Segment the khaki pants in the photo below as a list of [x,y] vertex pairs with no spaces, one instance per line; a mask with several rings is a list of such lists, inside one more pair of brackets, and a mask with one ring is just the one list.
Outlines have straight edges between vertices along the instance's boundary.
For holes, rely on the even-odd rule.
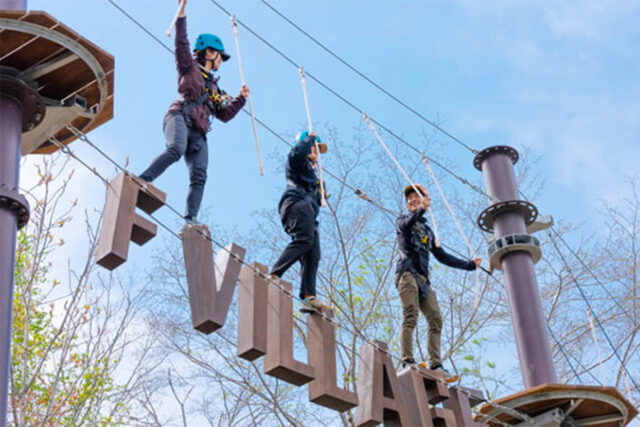
[[420,275],[414,276],[410,272],[406,272],[401,275],[397,286],[401,301],[403,310],[403,316],[401,336],[400,340],[403,359],[413,359],[413,336],[419,315],[417,310],[420,310],[426,318],[428,323],[428,332],[427,336],[428,348],[429,366],[434,366],[441,363],[440,347],[441,343],[442,319],[435,292],[429,287],[426,298],[420,298],[418,285],[416,278],[423,284],[426,282],[426,278]]

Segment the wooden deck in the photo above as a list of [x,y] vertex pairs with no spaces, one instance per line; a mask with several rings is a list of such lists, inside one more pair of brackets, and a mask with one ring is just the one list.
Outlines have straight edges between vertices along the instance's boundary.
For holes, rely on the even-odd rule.
[[[86,107],[96,114],[74,114],[69,119],[72,126],[86,133],[113,118],[114,67],[115,61],[111,55],[69,28],[45,12],[39,11],[14,11],[0,10],[0,68],[8,67],[18,72],[20,76],[35,83],[37,91],[50,105],[53,101],[67,102],[77,94],[86,100]],[[52,136],[64,144],[68,144],[78,137],[65,127],[56,130],[52,135],[38,126],[23,134],[23,154],[37,153],[46,154],[58,151],[58,147],[48,140]],[[53,124],[45,122],[48,129],[54,129]]]

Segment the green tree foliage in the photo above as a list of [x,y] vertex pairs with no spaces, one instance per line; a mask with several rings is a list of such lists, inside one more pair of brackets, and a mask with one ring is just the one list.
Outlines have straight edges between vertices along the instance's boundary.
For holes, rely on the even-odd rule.
[[[64,258],[66,242],[60,236],[66,228],[75,233],[82,230],[71,218],[77,202],[68,200],[66,193],[74,172],[65,174],[66,162],[56,166],[55,160],[46,160],[36,169],[41,179],[37,186],[27,191],[32,197],[33,210],[30,222],[18,235],[15,276],[9,410],[11,420],[15,426],[49,425],[81,426],[127,425],[131,409],[127,402],[128,396],[135,392],[139,377],[145,370],[133,371],[128,366],[138,367],[141,361],[130,342],[131,321],[137,314],[139,296],[123,291],[122,287],[110,280],[102,281],[94,272],[93,254],[97,235],[86,220],[87,247],[71,254],[66,272],[53,262]],[[71,262],[79,267],[71,268]]]

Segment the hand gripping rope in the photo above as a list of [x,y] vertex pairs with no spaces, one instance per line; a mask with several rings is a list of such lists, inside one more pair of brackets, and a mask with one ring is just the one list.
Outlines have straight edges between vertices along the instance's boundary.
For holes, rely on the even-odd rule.
[[[248,101],[252,125],[257,156],[259,167],[259,172],[262,177],[264,174],[264,170],[263,165],[261,159],[260,148],[259,144],[253,105],[251,94],[249,92],[247,100]],[[239,43],[238,28],[236,20],[235,15],[231,15],[230,19],[232,24],[233,32],[235,43],[238,64],[241,81],[243,87],[246,83],[242,65]]]
[[181,0],[178,7],[176,11],[176,13],[170,25],[167,29],[165,33],[167,37],[171,37],[171,32],[176,23],[177,20],[180,12],[184,7],[185,3],[186,0]]
[[[398,169],[403,175],[407,181],[412,187],[421,200],[425,199],[422,194],[417,188],[415,184],[406,172],[399,163],[379,134],[366,112],[362,112],[362,118],[370,128],[380,143],[387,154],[394,163]],[[434,216],[430,207],[429,206],[428,211],[433,227],[434,234],[435,238],[435,242],[437,246],[441,245],[437,226]]]
[[[305,105],[307,118],[308,127],[309,133],[313,132],[313,129],[310,111],[307,91],[306,82],[306,78],[304,70],[301,66],[299,70]],[[321,159],[321,155],[318,142],[316,137],[315,144],[319,175],[321,198],[321,206],[326,206],[325,192]]]

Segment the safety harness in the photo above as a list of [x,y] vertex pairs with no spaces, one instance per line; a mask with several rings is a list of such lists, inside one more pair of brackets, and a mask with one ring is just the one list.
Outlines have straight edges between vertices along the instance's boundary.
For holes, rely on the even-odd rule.
[[192,123],[190,114],[193,109],[206,103],[208,104],[211,111],[216,111],[222,109],[226,106],[226,102],[224,98],[227,94],[219,89],[217,85],[219,78],[215,79],[212,74],[204,72],[200,72],[205,81],[205,91],[200,97],[193,101],[182,100],[181,105],[181,109],[185,119],[187,126],[191,127]]

